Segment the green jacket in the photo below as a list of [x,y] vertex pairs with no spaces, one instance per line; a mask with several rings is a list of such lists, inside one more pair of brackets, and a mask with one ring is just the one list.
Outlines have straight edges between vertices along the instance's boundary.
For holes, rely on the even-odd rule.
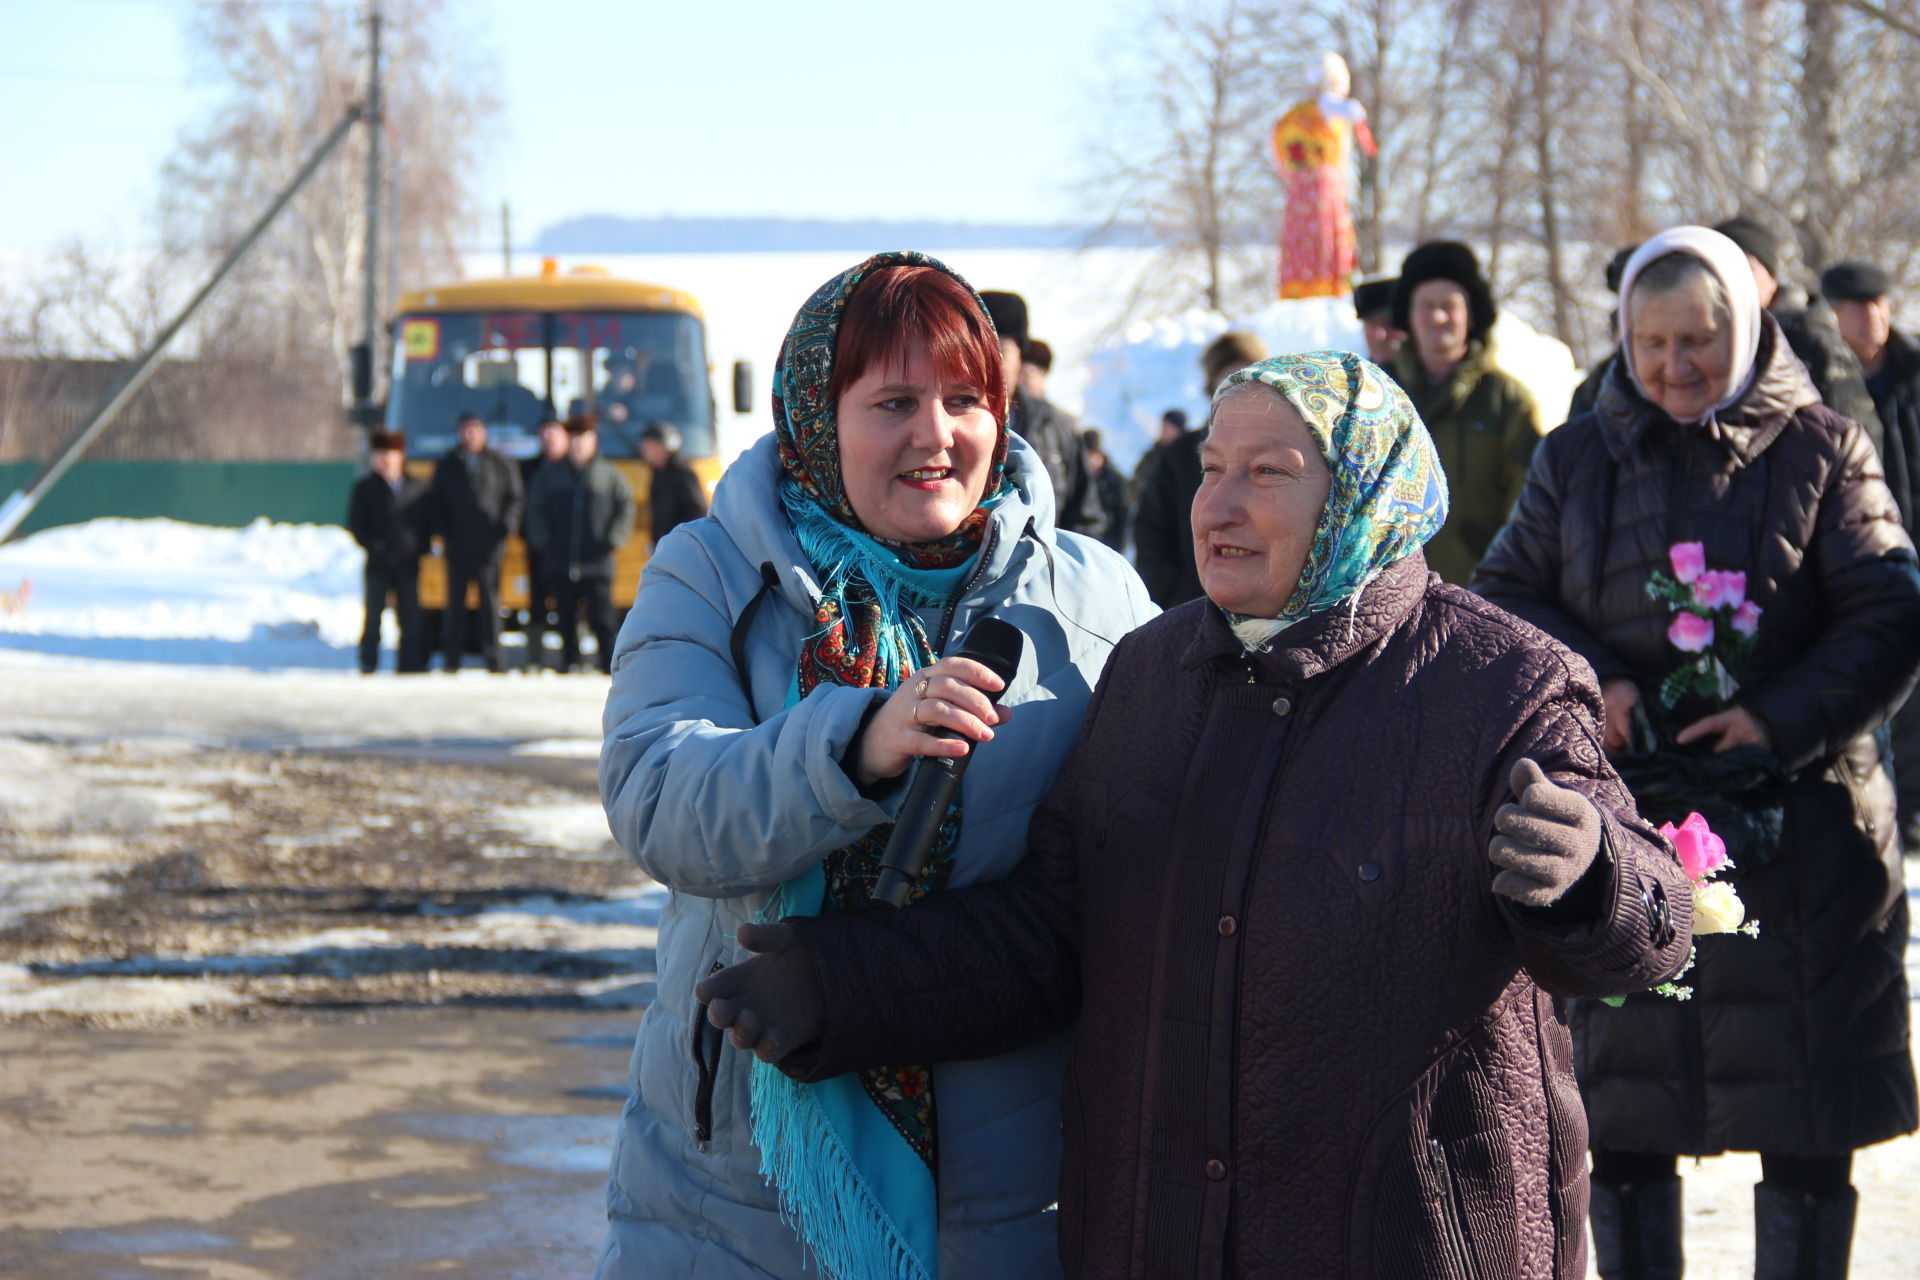
[[1519,496],[1543,428],[1536,403],[1523,384],[1496,366],[1490,347],[1482,341],[1471,343],[1467,357],[1439,384],[1430,383],[1411,340],[1401,347],[1389,370],[1408,395],[1432,435],[1447,479],[1450,505],[1447,523],[1424,547],[1429,566],[1448,582],[1464,587]]

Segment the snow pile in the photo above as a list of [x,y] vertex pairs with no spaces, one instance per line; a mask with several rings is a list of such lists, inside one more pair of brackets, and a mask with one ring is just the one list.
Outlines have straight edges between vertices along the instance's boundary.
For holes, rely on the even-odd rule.
[[340,526],[274,524],[262,519],[242,529],[205,527],[172,520],[106,518],[47,530],[0,549],[0,590],[31,581],[31,596],[24,610],[0,615],[0,646],[88,656],[280,666],[346,666],[360,629],[362,552]]
[[[1363,334],[1348,298],[1275,301],[1260,311],[1230,320],[1220,313],[1196,309],[1181,315],[1136,323],[1128,329],[1121,344],[1096,351],[1088,358],[1089,380],[1084,399],[1084,423],[1102,428],[1108,454],[1128,472],[1157,437],[1161,417],[1170,407],[1183,409],[1194,426],[1207,414],[1208,396],[1202,386],[1201,356],[1208,344],[1228,329],[1252,332],[1271,353],[1337,349],[1365,354]],[[1534,394],[1547,427],[1558,425],[1580,377],[1568,346],[1532,328],[1510,310],[1502,311],[1492,333],[1501,366],[1525,383]]]

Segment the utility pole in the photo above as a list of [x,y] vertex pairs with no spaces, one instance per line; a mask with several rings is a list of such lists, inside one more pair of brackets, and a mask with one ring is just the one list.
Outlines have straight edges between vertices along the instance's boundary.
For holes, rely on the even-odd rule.
[[383,106],[381,90],[381,10],[376,0],[368,10],[369,52],[368,88],[363,117],[367,127],[366,203],[363,245],[363,339],[352,361],[354,409],[353,419],[367,429],[377,425],[380,412],[375,396],[381,354],[378,285],[379,228],[381,217]]

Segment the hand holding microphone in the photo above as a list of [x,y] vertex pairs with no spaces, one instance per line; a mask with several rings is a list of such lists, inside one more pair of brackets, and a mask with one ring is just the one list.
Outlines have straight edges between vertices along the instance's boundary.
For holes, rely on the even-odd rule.
[[1007,680],[964,648],[961,654],[943,658],[906,678],[868,724],[860,745],[856,779],[865,787],[882,779],[901,776],[919,757],[964,757],[975,744],[992,740],[994,727],[1009,722],[1013,712],[996,706],[993,700],[1005,689]]

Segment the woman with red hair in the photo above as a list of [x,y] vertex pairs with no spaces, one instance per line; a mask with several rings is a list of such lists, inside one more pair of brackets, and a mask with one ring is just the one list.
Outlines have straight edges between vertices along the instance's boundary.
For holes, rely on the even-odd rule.
[[[997,335],[977,294],[945,266],[916,253],[881,254],[828,281],[795,316],[774,374],[774,428],[722,478],[709,518],[679,527],[656,548],[616,647],[600,779],[612,833],[646,872],[670,891],[659,920],[657,995],[640,1029],[611,1179],[602,1276],[1042,1276],[1058,1273],[1054,1218],[1065,1036],[984,1061],[898,1064],[805,1085],[724,1046],[692,995],[695,982],[745,955],[734,939],[740,923],[864,907],[916,759],[984,748],[944,818],[911,896],[1005,876],[1023,857],[1028,818],[1063,763],[1111,646],[1156,611],[1128,564],[1099,542],[1055,529],[1052,491],[1038,457],[1009,430]],[[1020,628],[1027,645],[1011,681],[956,653],[976,622],[991,614]]]

